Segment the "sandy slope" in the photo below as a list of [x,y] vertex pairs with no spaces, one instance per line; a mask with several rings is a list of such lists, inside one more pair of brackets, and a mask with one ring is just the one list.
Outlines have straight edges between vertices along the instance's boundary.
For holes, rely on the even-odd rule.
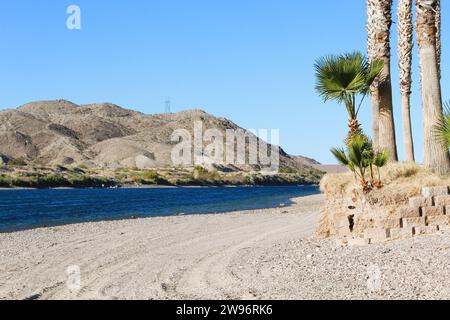
[[[33,230],[9,234],[0,234],[0,298],[38,298],[42,299],[73,298],[118,299],[205,298],[253,298],[249,289],[229,267],[231,262],[243,252],[252,248],[269,248],[278,241],[310,237],[313,231],[318,214],[318,208],[323,201],[322,196],[293,199],[297,204],[287,208],[260,210],[227,214],[159,218],[82,224]],[[77,292],[69,291],[66,284],[66,267],[77,264],[80,268],[82,289]]]

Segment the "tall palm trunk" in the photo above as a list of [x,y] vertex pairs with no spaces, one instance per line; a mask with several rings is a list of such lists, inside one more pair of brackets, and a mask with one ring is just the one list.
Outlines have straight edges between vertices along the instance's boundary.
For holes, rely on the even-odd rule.
[[368,20],[368,30],[370,33],[368,36],[370,46],[372,46],[369,55],[373,59],[381,59],[384,63],[384,68],[373,90],[374,94],[372,101],[376,96],[378,105],[373,105],[371,110],[376,111],[378,108],[378,123],[379,127],[378,132],[379,148],[387,151],[392,161],[398,161],[395,131],[392,97],[391,72],[390,67],[390,30],[392,23],[392,0],[367,0]]
[[412,0],[399,0],[398,5],[398,42],[399,64],[400,89],[402,100],[402,119],[404,135],[405,155],[405,160],[408,162],[415,162],[412,132],[410,108],[410,98],[412,81],[411,74],[413,40],[413,25]]
[[441,78],[441,0],[436,0],[437,4],[436,5],[436,21],[435,26],[436,24],[436,52],[437,56],[438,72],[439,78]]
[[441,144],[438,140],[435,134],[435,128],[443,114],[441,90],[438,67],[438,59],[436,37],[437,32],[436,27],[436,12],[438,0],[416,0],[416,8],[417,14],[416,29],[419,46],[419,50],[421,73],[423,121],[424,137],[424,165],[433,172],[443,175],[448,173],[450,169],[450,161],[448,152]]
[[378,90],[376,90],[377,85],[375,84],[371,86],[371,94],[370,99],[371,103],[372,125],[372,135],[373,145],[376,150],[380,149],[379,136],[379,113],[378,94]]
[[[375,40],[376,33],[375,28],[377,16],[375,2],[373,1],[367,1],[367,21],[366,25],[367,33],[367,43],[368,55],[369,63],[377,59],[376,38]],[[371,92],[370,101],[371,105],[372,125],[372,139],[374,148],[377,149],[379,148],[379,116],[378,93],[378,82],[379,81],[375,80],[371,87]]]

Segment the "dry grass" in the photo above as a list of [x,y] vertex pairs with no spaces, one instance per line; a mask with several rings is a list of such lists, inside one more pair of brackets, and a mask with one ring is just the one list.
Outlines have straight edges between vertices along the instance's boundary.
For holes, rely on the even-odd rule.
[[[376,189],[369,193],[365,198],[372,204],[378,203],[389,204],[405,204],[410,197],[419,195],[423,186],[433,186],[450,185],[450,176],[440,177],[428,171],[421,166],[413,164],[399,163],[392,163],[381,170],[381,176],[384,187],[380,189]],[[352,173],[343,173],[339,174],[328,174],[321,180],[321,189],[323,193],[337,196],[342,195],[348,195],[356,193],[362,193],[361,187]]]

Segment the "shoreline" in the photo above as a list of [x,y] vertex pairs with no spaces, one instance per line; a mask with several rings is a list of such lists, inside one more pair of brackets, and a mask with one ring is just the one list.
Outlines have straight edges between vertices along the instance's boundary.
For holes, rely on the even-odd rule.
[[271,174],[265,174],[259,171],[238,171],[228,172],[210,171],[203,169],[199,171],[184,169],[156,168],[151,170],[123,168],[116,169],[100,168],[85,169],[74,167],[50,167],[46,166],[40,167],[27,165],[25,166],[0,166],[0,187],[5,189],[18,188],[34,188],[38,189],[59,188],[105,188],[132,187],[173,187],[206,186],[235,186],[258,185],[262,186],[312,184],[319,184],[324,172],[315,171],[307,172],[279,172]]
[[120,189],[168,189],[175,188],[180,189],[187,188],[185,189],[196,188],[246,188],[269,187],[291,187],[314,186],[319,187],[319,184],[301,184],[263,185],[147,185],[143,184],[141,185],[127,185],[112,187],[54,187],[42,188],[20,187],[13,187],[9,188],[5,187],[0,187],[0,191],[28,190],[87,190],[92,189],[97,190]]
[[[263,207],[257,208],[226,210],[221,210],[205,212],[195,212],[191,213],[187,212],[168,214],[159,214],[144,216],[146,215],[134,215],[127,217],[118,217],[116,218],[112,217],[108,218],[106,215],[104,219],[96,220],[79,221],[51,224],[51,223],[34,226],[15,229],[14,228],[10,229],[0,230],[0,234],[10,234],[18,232],[41,229],[62,227],[80,224],[89,223],[115,222],[144,219],[151,219],[171,217],[198,216],[205,216],[224,215],[236,213],[244,213],[258,211],[270,210],[288,208],[294,204],[295,199],[299,199],[311,196],[316,196],[321,195],[320,191],[312,194],[307,194],[302,196],[288,197],[279,203],[275,203],[271,206],[268,205]],[[78,190],[80,189],[66,188],[56,188],[52,189],[44,189],[47,190]],[[178,187],[181,188],[189,188],[187,189],[196,188],[218,188],[216,187]],[[231,186],[225,187],[221,186],[220,188],[242,188],[242,186]],[[248,188],[263,188],[266,186],[248,186]],[[148,189],[145,187],[139,188],[128,188],[129,190],[138,189]],[[177,187],[167,187],[168,189],[173,188],[179,188]],[[43,190],[41,189],[30,189],[33,190]],[[24,189],[16,189],[18,191]],[[100,190],[107,190],[105,189],[97,189]],[[126,187],[121,189],[127,189]]]

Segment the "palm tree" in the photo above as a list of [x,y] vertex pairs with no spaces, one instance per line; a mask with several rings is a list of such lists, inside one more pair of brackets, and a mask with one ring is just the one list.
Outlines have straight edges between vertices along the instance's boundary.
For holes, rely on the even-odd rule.
[[421,73],[422,106],[423,114],[424,146],[424,165],[433,172],[443,175],[448,173],[450,169],[450,162],[448,150],[443,150],[439,140],[434,133],[434,129],[439,123],[443,116],[441,88],[438,69],[438,63],[436,39],[436,12],[438,0],[416,0],[416,7],[417,15],[416,28],[419,50]]
[[391,161],[398,161],[393,111],[392,92],[390,64],[390,30],[392,23],[392,0],[367,0],[368,19],[367,26],[368,32],[369,55],[371,59],[381,59],[384,63],[384,67],[381,73],[382,77],[377,81],[372,89],[374,91],[373,96],[377,98],[376,105],[372,106],[373,112],[379,111],[373,121],[378,123],[378,148],[388,151]]
[[[366,173],[371,168],[373,157],[373,149],[368,140],[361,136],[357,136],[347,145],[347,152],[342,148],[334,148],[330,150],[335,157],[339,163],[347,167],[354,173],[355,177],[359,179],[364,192],[370,192],[372,189],[372,185],[367,179]],[[367,154],[367,151],[371,151],[370,155]]]
[[399,66],[400,89],[402,100],[402,118],[404,134],[405,154],[405,160],[408,162],[415,162],[411,123],[410,104],[410,98],[412,81],[411,74],[412,59],[413,37],[413,23],[412,0],[399,0],[398,5],[398,44]]
[[[368,140],[362,136],[357,136],[349,143],[346,150],[342,148],[334,148],[330,150],[339,163],[347,167],[354,173],[355,177],[359,179],[364,192],[370,192],[374,187],[381,188],[382,184],[380,174],[380,168],[386,165],[388,160],[388,156],[386,152],[374,152],[372,141]],[[378,180],[375,179],[374,174],[374,166],[377,167],[378,176]],[[368,173],[370,176],[370,180],[368,180]]]
[[[377,60],[369,63],[367,58],[359,52],[355,52],[347,54],[327,56],[316,61],[315,67],[317,83],[316,84],[316,91],[325,101],[334,100],[344,104],[349,116],[349,133],[347,138],[347,142],[357,135],[361,135],[362,131],[357,116],[364,99],[370,92],[370,87],[374,80],[380,73],[383,67],[383,61]],[[356,100],[358,95],[362,97],[358,105]]]
[[381,151],[376,153],[374,158],[373,160],[373,164],[377,169],[378,180],[374,182],[374,185],[378,188],[384,187],[383,186],[383,184],[381,180],[381,174],[380,169],[386,165],[388,161],[389,160],[388,155],[385,151]]

